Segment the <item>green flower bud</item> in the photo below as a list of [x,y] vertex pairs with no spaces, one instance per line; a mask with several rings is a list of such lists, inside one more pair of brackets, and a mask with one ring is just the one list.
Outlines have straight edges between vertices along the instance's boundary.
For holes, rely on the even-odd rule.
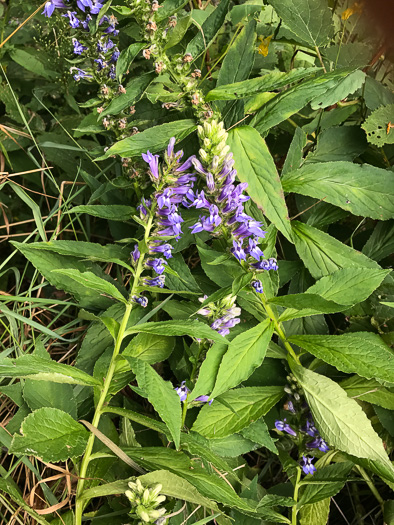
[[161,484],[157,484],[151,491],[151,495],[152,499],[155,499],[158,495],[162,489],[162,485]]
[[149,514],[144,507],[140,506],[138,508],[137,506],[136,512],[137,516],[144,522],[148,523],[150,522],[150,518]]
[[150,502],[150,493],[149,489],[145,489],[143,495],[141,499],[143,505],[147,506]]

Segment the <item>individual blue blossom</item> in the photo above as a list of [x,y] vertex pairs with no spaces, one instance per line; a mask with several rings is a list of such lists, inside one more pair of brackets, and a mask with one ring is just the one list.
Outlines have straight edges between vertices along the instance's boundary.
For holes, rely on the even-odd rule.
[[306,444],[306,447],[311,449],[316,448],[323,452],[327,452],[330,450],[328,445],[325,441],[324,439],[319,436],[318,435],[313,441]]
[[69,19],[69,23],[70,27],[74,28],[74,29],[79,27],[80,23],[80,20],[74,15],[78,15],[76,11],[67,11],[67,13],[62,15],[64,17],[68,17]]
[[112,64],[108,73],[108,77],[112,79],[113,80],[117,79],[116,78],[116,67]]
[[200,208],[204,208],[209,209],[210,205],[209,201],[206,199],[204,191],[202,189],[200,193],[196,192],[194,198],[192,205],[193,206],[198,209]]
[[145,308],[148,304],[148,300],[146,297],[133,295],[132,297],[132,301],[137,304]]
[[151,207],[152,203],[153,202],[149,199],[145,199],[144,196],[141,200],[140,206],[139,204],[137,207],[137,209],[140,213],[141,219],[143,219],[147,216],[149,212],[149,208]]
[[104,4],[103,4],[96,0],[96,1],[93,2],[91,7],[90,8],[90,13],[95,15],[99,14],[100,11]]
[[303,455],[302,459],[300,462],[300,464],[304,473],[313,475],[316,470],[315,466],[312,463],[312,459],[313,461],[314,457],[311,458],[304,455]]
[[75,67],[70,69],[72,70],[70,71],[75,71],[76,69],[76,73],[73,74],[73,78],[77,81],[78,81],[81,79],[88,78],[92,78],[92,75],[89,74],[85,71],[81,69]]
[[263,252],[257,244],[258,240],[257,238],[249,238],[248,245],[246,249],[245,248],[245,252],[258,261],[260,260],[260,258],[264,256]]
[[97,42],[97,49],[99,53],[106,53],[114,47],[115,45],[112,40],[108,38],[105,42],[105,40],[106,39],[102,38]]
[[263,286],[261,281],[259,280],[253,280],[251,283],[251,285],[257,293],[263,294]]
[[160,210],[164,208],[170,208],[172,203],[171,198],[173,194],[173,192],[171,188],[165,188],[164,191],[156,195],[158,207]]
[[207,187],[208,189],[211,193],[215,191],[215,182],[212,173],[208,172],[206,177],[206,181]]
[[68,7],[64,4],[63,0],[51,0],[45,3],[44,10],[41,14],[45,14],[43,15],[47,17],[51,17],[53,13],[56,8],[66,8]]
[[296,414],[296,410],[295,410],[293,402],[290,400],[288,400],[285,406],[285,409],[292,413],[292,414]]
[[210,396],[205,395],[201,395],[194,399],[193,402],[208,403],[210,406],[213,402],[213,399],[210,399]]
[[182,402],[186,401],[187,397],[190,392],[190,391],[186,385],[186,381],[182,381],[181,386],[175,389],[175,390],[178,395],[180,398],[181,402]]
[[118,59],[120,55],[120,52],[118,48],[115,48],[115,49],[111,56],[110,61],[110,62],[115,63]]
[[149,268],[153,269],[158,275],[161,275],[165,270],[165,266],[167,263],[164,259],[160,258],[155,258],[157,259],[150,259],[146,262],[146,266]]
[[135,264],[137,262],[141,255],[139,249],[138,244],[135,244],[134,249],[131,253],[132,258]]
[[278,268],[277,262],[275,258],[274,258],[267,259],[269,260],[264,259],[256,263],[251,264],[252,268],[256,269],[257,270],[277,270]]
[[319,432],[315,426],[314,421],[310,418],[309,417],[306,421],[305,426],[304,425],[301,429],[301,431],[307,433],[309,436],[314,437],[320,436]]
[[73,53],[76,54],[81,55],[84,51],[88,49],[87,47],[81,44],[78,40],[74,38],[72,42],[73,42],[74,49],[73,47]]
[[108,67],[108,63],[104,59],[100,57],[101,58],[95,59],[94,58],[94,62],[98,63],[97,64],[97,71],[100,71]]
[[152,242],[156,243],[149,246],[149,253],[151,254],[158,253],[162,253],[165,258],[168,259],[173,257],[172,254],[173,247],[169,244],[168,243],[162,244],[155,244],[161,242],[156,240]]
[[238,241],[233,240],[233,248],[231,248],[231,253],[239,260],[237,261],[246,260],[246,254],[241,242],[236,242]]
[[290,426],[290,425],[286,423],[286,419],[282,420],[284,421],[277,420],[275,421],[275,425],[276,429],[280,431],[285,432],[295,437],[297,434]]
[[178,240],[182,233],[181,224],[183,221],[182,217],[179,215],[178,210],[176,206],[171,204],[171,208],[165,208],[157,210],[157,214],[159,217],[158,226],[162,227],[164,226],[165,228],[157,231],[157,235],[168,236],[173,236]]
[[146,278],[148,277],[143,278],[143,284],[147,286],[153,286],[163,288],[165,283],[165,276],[161,275],[160,276],[153,278]]
[[142,157],[145,162],[148,163],[151,175],[153,179],[157,181],[159,178],[159,169],[158,165],[159,161],[159,155],[152,155],[149,150],[148,150],[146,154],[142,154]]
[[87,7],[91,8],[92,7],[92,3],[91,0],[77,0],[77,7],[84,12],[85,12],[85,8]]
[[82,26],[85,31],[89,31],[89,23],[92,19],[92,18],[89,13],[88,15],[87,13],[86,18],[86,19],[81,21]]

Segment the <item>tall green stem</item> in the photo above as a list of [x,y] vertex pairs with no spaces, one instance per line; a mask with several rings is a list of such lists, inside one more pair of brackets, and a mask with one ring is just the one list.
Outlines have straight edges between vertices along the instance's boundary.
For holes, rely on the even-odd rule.
[[296,482],[294,488],[294,493],[293,498],[296,503],[292,508],[292,522],[291,520],[292,525],[297,525],[297,514],[298,510],[297,508],[298,494],[300,485],[299,485],[301,478],[301,472],[302,472],[300,467],[297,467],[297,473]]
[[[92,425],[97,428],[99,424],[103,407],[107,397],[116,368],[116,360],[119,353],[130,316],[134,304],[130,302],[126,306],[125,312],[123,316],[115,342],[114,350],[111,359],[100,396],[97,404],[92,422]],[[88,440],[84,456],[82,460],[79,475],[76,494],[75,519],[75,525],[82,525],[82,516],[83,510],[87,502],[82,499],[82,495],[86,478],[88,466],[90,462],[94,443],[95,435],[91,433]],[[130,293],[130,301],[132,296],[136,293],[141,274],[144,269],[144,255],[140,256],[136,269],[133,284]],[[151,210],[151,215],[147,224],[144,237],[145,243],[148,242],[149,236],[153,221],[153,210]]]

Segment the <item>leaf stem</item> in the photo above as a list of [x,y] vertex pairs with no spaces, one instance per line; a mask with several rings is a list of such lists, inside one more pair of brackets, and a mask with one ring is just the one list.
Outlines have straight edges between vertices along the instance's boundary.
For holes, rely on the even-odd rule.
[[357,465],[356,468],[359,472],[371,491],[374,496],[379,503],[383,511],[384,502],[383,498],[380,495],[378,491],[370,478],[363,468]]
[[293,498],[296,503],[292,508],[292,522],[291,520],[292,525],[297,525],[297,514],[298,510],[297,508],[298,494],[300,485],[301,475],[302,471],[300,467],[297,467],[297,475],[296,482],[294,487],[294,491]]

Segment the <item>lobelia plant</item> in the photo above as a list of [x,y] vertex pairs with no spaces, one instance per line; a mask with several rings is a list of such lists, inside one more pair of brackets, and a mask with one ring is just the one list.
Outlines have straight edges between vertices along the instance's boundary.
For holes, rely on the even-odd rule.
[[[0,438],[7,452],[0,474],[0,516],[13,516],[15,504],[27,514],[26,523],[81,525],[87,523],[182,525],[187,523],[324,525],[328,523],[391,523],[393,511],[393,431],[390,412],[394,410],[393,309],[394,284],[391,269],[394,205],[392,116],[394,101],[391,67],[383,53],[391,53],[379,31],[369,34],[361,3],[296,0],[189,2],[181,0],[130,0],[114,4],[90,0],[50,0],[41,7],[36,39],[26,52],[7,29],[3,42],[5,119],[0,128],[5,137],[0,160],[9,167],[22,165],[9,130],[36,144],[26,157],[42,174],[56,200],[45,217],[23,188],[7,177],[1,182],[8,214],[13,210],[10,189],[32,210],[37,228],[33,241],[9,242],[12,249],[4,263],[7,285],[10,258],[24,271],[22,282],[1,296],[2,350],[0,357],[1,390],[8,413]],[[19,70],[41,76],[41,85],[25,108],[26,91],[12,91]],[[28,503],[18,486],[19,463],[35,478]],[[6,19],[17,23],[19,0],[14,0]],[[26,20],[17,34],[29,41]],[[73,183],[69,195],[63,190],[67,182]],[[44,467],[55,471],[44,479]],[[56,228],[46,227],[56,217]]]

